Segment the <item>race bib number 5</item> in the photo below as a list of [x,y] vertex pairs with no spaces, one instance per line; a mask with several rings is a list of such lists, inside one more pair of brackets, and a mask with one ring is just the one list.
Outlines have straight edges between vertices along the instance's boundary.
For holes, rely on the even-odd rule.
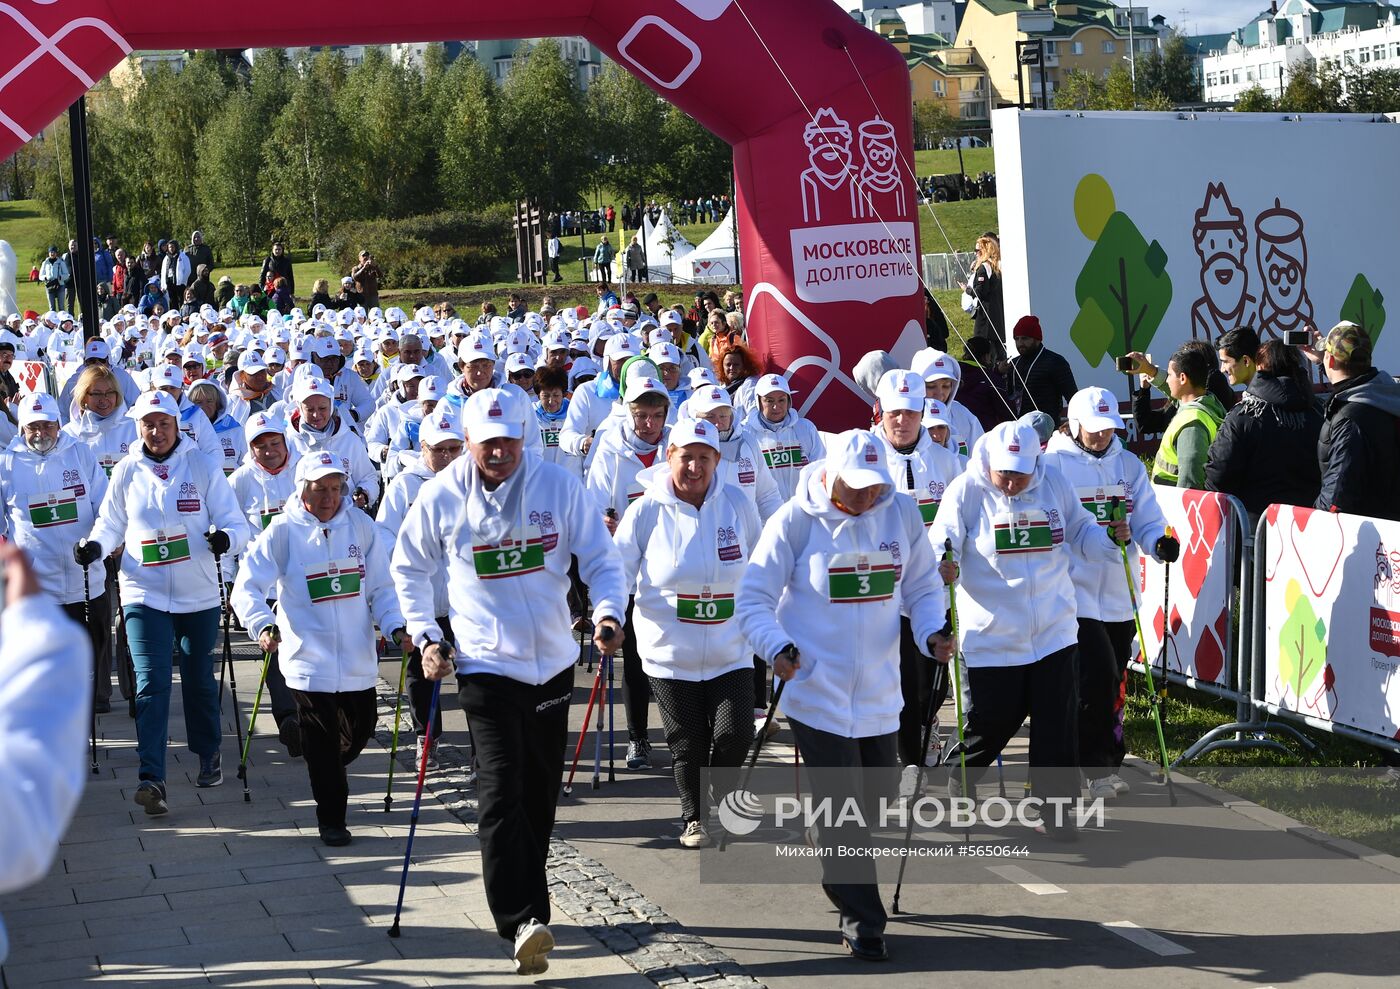
[[735,610],[735,597],[731,585],[705,585],[682,585],[678,588],[677,601],[677,619],[680,623],[696,625],[720,625],[732,618]]
[[544,557],[543,540],[538,526],[528,526],[521,530],[517,530],[497,545],[473,545],[473,558],[476,574],[481,580],[510,578],[544,570]]
[[162,566],[190,560],[190,551],[187,533],[183,526],[169,529],[159,529],[143,534],[140,541],[142,566]]
[[1126,509],[1128,507],[1125,486],[1121,484],[1111,484],[1097,487],[1079,487],[1076,492],[1083,507],[1093,515],[1100,526],[1107,526],[1111,520],[1112,505],[1115,498],[1119,499]]
[[828,567],[828,590],[830,603],[859,603],[889,600],[893,595],[896,578],[896,570],[892,554],[886,551],[866,553],[844,553],[832,555]]
[[1044,552],[1050,551],[1053,547],[1053,534],[1048,518],[1043,511],[1034,510],[999,516],[994,523],[996,551],[999,555]]

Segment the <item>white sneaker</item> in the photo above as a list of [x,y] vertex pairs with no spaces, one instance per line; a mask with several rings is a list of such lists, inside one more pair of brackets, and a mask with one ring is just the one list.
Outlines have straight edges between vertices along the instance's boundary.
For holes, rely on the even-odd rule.
[[915,796],[918,781],[919,767],[912,765],[907,765],[902,769],[898,790],[898,796],[905,798],[911,798]]
[[514,944],[513,956],[516,974],[524,976],[542,974],[548,970],[548,953],[553,949],[555,942],[550,929],[533,918],[518,928]]
[[1108,775],[1107,779],[1112,785],[1117,794],[1123,794],[1130,791],[1130,785],[1116,773]]
[[[439,768],[439,763],[437,755],[437,742],[434,741],[428,754],[427,763],[428,770],[435,770]],[[421,737],[418,739],[417,754],[418,765],[422,764],[423,756],[423,752],[426,740],[425,738]]]
[[697,820],[687,822],[684,830],[679,839],[682,847],[696,849],[710,846],[710,838],[703,824]]
[[1119,792],[1113,782],[1114,776],[1095,779],[1091,779],[1088,784],[1089,796],[1094,799],[1112,799],[1117,797]]

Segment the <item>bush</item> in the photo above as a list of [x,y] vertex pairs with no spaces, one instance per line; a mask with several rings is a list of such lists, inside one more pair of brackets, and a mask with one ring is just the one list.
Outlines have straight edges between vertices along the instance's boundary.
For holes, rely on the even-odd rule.
[[381,288],[428,288],[494,281],[500,263],[512,247],[510,210],[505,207],[494,207],[478,214],[446,211],[394,220],[382,219],[344,223],[332,231],[326,246],[331,262],[342,272],[349,273],[358,262],[359,250],[370,249],[382,271]]

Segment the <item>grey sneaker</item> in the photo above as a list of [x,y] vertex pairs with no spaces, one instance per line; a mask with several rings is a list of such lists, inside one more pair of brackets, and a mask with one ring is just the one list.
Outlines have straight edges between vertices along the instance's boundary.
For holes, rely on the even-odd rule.
[[196,782],[197,787],[208,788],[220,785],[223,781],[221,766],[221,752],[216,752],[211,755],[205,756],[200,756],[200,767]]
[[532,918],[518,928],[514,944],[513,958],[516,974],[524,976],[541,974],[548,970],[548,953],[553,949],[555,942],[552,934],[547,926]]
[[[440,765],[437,753],[439,747],[435,739],[428,752],[427,759],[427,770],[434,770],[438,769]],[[417,752],[417,764],[422,765],[426,737],[421,737],[418,739]]]
[[162,816],[168,813],[168,806],[166,800],[166,789],[163,781],[145,780],[140,783],[134,795],[134,801],[143,808],[148,816]]
[[710,838],[707,831],[701,822],[697,820],[687,822],[684,830],[679,839],[680,844],[684,847],[694,849],[707,847],[710,843]]
[[626,756],[626,764],[629,769],[635,770],[651,768],[649,757],[650,745],[646,739],[629,741]]

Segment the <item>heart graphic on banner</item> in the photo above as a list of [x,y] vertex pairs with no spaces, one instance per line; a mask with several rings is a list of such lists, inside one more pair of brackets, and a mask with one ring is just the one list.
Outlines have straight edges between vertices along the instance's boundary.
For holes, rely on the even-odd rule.
[[1340,520],[1334,513],[1317,511],[1300,507],[1293,507],[1289,537],[1313,596],[1321,598],[1339,568],[1345,547],[1345,537]]
[[707,270],[711,267],[714,262],[710,261],[698,261],[697,264],[702,270]]
[[1285,534],[1279,527],[1279,505],[1270,505],[1265,513],[1266,523],[1265,537],[1267,557],[1265,563],[1265,582],[1272,582],[1284,552]]
[[1212,551],[1223,524],[1225,503],[1219,494],[1191,490],[1184,493],[1184,506],[1186,518],[1186,550],[1181,562],[1181,571],[1185,578],[1187,589],[1193,599],[1198,597],[1208,574]]

